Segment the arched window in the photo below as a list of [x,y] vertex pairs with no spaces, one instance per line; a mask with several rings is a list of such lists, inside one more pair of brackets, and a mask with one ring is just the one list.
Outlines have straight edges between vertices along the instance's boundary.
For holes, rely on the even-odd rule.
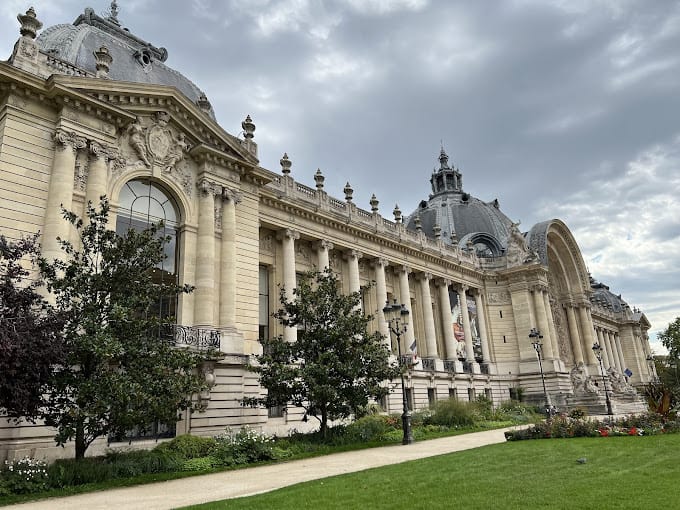
[[[178,208],[174,199],[157,184],[147,179],[139,179],[127,182],[120,193],[116,226],[116,230],[119,235],[123,235],[131,228],[140,231],[146,229],[152,224],[162,221],[164,226],[160,233],[170,238],[169,242],[164,245],[165,258],[158,265],[153,274],[154,282],[177,282],[177,267],[179,258],[177,237],[180,218]],[[158,306],[157,313],[162,317],[176,316],[176,297],[162,299]]]

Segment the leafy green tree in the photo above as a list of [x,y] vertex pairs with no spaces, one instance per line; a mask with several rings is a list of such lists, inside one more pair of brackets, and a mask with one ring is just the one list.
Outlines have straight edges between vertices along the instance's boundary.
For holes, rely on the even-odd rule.
[[49,404],[40,415],[47,424],[57,429],[56,442],[61,445],[75,439],[75,455],[78,460],[95,439],[108,434],[121,435],[135,426],[147,431],[155,422],[170,423],[177,421],[180,410],[192,408],[191,396],[203,388],[196,369],[202,358],[198,353],[175,347],[172,335],[163,334],[171,325],[172,318],[159,317],[156,308],[161,299],[175,298],[181,293],[191,292],[191,288],[167,282],[154,282],[153,273],[164,257],[163,246],[168,240],[160,234],[160,223],[142,231],[129,230],[122,236],[107,229],[109,202],[103,196],[99,211],[88,205],[88,222],[66,211],[63,216],[77,229],[79,241],[76,245],[60,239],[64,260],[40,260],[41,271],[58,309],[66,318],[64,332],[65,360],[54,372],[47,396]]
[[389,360],[389,352],[380,333],[369,333],[368,326],[374,317],[364,315],[359,307],[360,293],[340,294],[337,278],[329,269],[324,272],[309,272],[304,274],[294,292],[294,300],[288,301],[283,288],[280,294],[281,307],[274,315],[283,326],[297,328],[297,341],[287,342],[280,336],[270,339],[263,339],[263,354],[257,357],[259,364],[251,368],[260,375],[260,383],[268,392],[265,398],[246,399],[246,404],[259,404],[269,407],[290,404],[305,408],[306,414],[319,420],[321,437],[326,437],[329,420],[345,418],[368,404],[370,398],[380,399],[390,391],[385,382],[399,375],[398,367]]
[[63,324],[62,319],[37,291],[40,281],[32,277],[27,267],[40,255],[36,236],[15,241],[11,241],[0,235],[0,411],[7,416],[17,419],[23,417],[32,420],[44,405],[44,394],[51,377],[52,367],[63,362],[62,342],[60,334]]
[[658,338],[668,350],[668,355],[655,358],[655,366],[659,380],[649,385],[647,389],[647,393],[651,407],[660,414],[667,415],[677,410],[680,403],[680,316],[664,330],[658,334]]

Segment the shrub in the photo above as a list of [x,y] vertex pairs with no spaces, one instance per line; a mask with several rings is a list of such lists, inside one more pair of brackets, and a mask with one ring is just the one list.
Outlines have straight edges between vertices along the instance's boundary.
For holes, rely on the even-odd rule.
[[431,413],[425,421],[425,425],[440,425],[448,427],[466,427],[474,425],[479,416],[479,409],[476,403],[472,403],[461,401],[454,399],[438,400],[431,409]]
[[102,482],[113,478],[111,466],[103,461],[103,458],[86,458],[77,461],[74,459],[60,459],[51,464],[48,468],[49,483],[50,487],[59,488]]
[[244,427],[234,434],[229,428],[222,434],[215,437],[215,446],[211,449],[210,454],[216,461],[217,465],[226,466],[245,464],[261,461],[274,459],[274,444],[272,438],[248,427]]
[[570,410],[568,414],[569,418],[576,420],[580,419],[584,419],[587,415],[587,411],[585,409],[578,407],[575,408]]
[[12,461],[5,461],[5,465],[3,469],[0,473],[0,492],[7,492],[17,494],[21,494],[37,492],[44,490],[48,487],[48,482],[47,465],[45,461],[25,457]]
[[218,464],[215,458],[209,456],[204,457],[191,458],[184,461],[181,468],[182,471],[188,471],[195,472],[208,471],[214,468]]
[[215,445],[215,439],[210,437],[206,437],[187,435],[180,435],[169,441],[161,444],[154,448],[154,451],[178,454],[182,459],[188,459],[206,457]]
[[353,422],[346,427],[346,431],[347,439],[351,441],[369,442],[372,441],[383,441],[386,433],[395,429],[389,417],[382,415],[372,414],[374,415],[367,415]]
[[121,478],[137,476],[142,474],[168,472],[177,470],[181,468],[184,459],[177,452],[159,451],[155,449],[150,451],[141,450],[137,451],[111,452],[106,455],[105,459],[106,463],[110,465],[111,471],[111,475],[116,478]]

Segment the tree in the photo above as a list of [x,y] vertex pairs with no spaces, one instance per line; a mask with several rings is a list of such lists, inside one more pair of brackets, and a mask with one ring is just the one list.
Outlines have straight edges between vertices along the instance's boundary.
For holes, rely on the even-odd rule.
[[98,437],[109,434],[122,435],[134,426],[147,431],[155,422],[172,423],[178,420],[179,410],[192,408],[191,395],[203,389],[196,368],[203,358],[198,353],[175,347],[172,335],[163,334],[174,319],[158,316],[157,305],[161,299],[176,298],[180,293],[191,292],[191,287],[154,281],[153,274],[164,257],[163,247],[167,239],[160,235],[160,223],[140,232],[131,229],[121,236],[107,228],[109,204],[103,196],[100,209],[95,211],[89,204],[87,223],[68,211],[63,214],[79,233],[78,247],[60,239],[65,260],[41,261],[40,266],[49,290],[56,300],[56,307],[66,318],[64,330],[65,361],[54,372],[47,396],[49,404],[40,415],[47,424],[57,428],[56,441],[61,445],[74,438],[76,459],[82,458],[89,445]]
[[44,404],[44,394],[51,377],[52,367],[63,362],[63,351],[60,333],[63,325],[62,319],[37,291],[41,281],[30,278],[31,274],[26,267],[37,259],[39,252],[36,236],[15,241],[10,241],[0,235],[0,412],[16,420],[23,416],[32,421]]
[[655,358],[655,366],[659,380],[648,385],[646,393],[651,407],[660,414],[667,415],[676,411],[680,402],[680,316],[664,330],[658,334],[658,338],[668,350],[668,356]]
[[246,403],[272,407],[290,403],[305,409],[306,414],[319,420],[321,437],[326,437],[329,420],[345,418],[368,404],[370,398],[379,399],[390,391],[384,383],[400,374],[397,366],[389,360],[389,352],[380,333],[368,333],[368,325],[374,318],[362,315],[359,292],[344,296],[339,292],[337,278],[329,269],[324,272],[309,272],[303,275],[290,302],[286,297],[284,288],[280,293],[281,308],[273,315],[284,326],[297,328],[297,341],[287,342],[280,336],[270,339],[263,339],[263,354],[257,357],[259,364],[251,368],[260,375],[260,383],[268,392],[265,398],[246,399]]

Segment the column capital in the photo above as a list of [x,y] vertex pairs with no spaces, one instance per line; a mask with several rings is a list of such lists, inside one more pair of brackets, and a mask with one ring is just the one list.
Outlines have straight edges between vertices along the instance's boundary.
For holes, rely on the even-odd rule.
[[343,256],[346,261],[347,260],[356,258],[358,260],[362,258],[363,257],[363,253],[357,250],[351,249],[343,251]]
[[407,277],[410,272],[411,272],[411,268],[409,266],[405,265],[396,265],[398,266],[394,266],[394,271],[400,273],[406,273]]
[[458,282],[454,282],[454,285],[457,290],[464,293],[468,291],[470,288],[470,286],[466,284]]
[[240,192],[228,188],[223,186],[220,191],[220,194],[223,201],[228,202],[233,202],[235,205],[241,203],[242,199],[242,196]]
[[437,287],[447,287],[451,285],[452,281],[446,278],[439,277],[434,279],[434,282]]
[[316,251],[320,251],[322,250],[329,251],[333,249],[334,248],[334,244],[328,240],[324,239],[320,239],[313,243],[313,246]]
[[425,272],[420,272],[416,274],[416,279],[420,281],[429,281],[433,279],[433,275],[431,273]]
[[215,182],[211,181],[204,177],[197,181],[197,187],[199,191],[199,194],[204,196],[212,194],[213,195],[222,194],[222,188],[218,186]]
[[277,240],[281,241],[287,238],[294,240],[296,240],[300,239],[300,234],[298,231],[291,229],[282,229],[277,232]]
[[389,262],[386,258],[380,257],[378,257],[372,260],[371,261],[371,267],[374,268],[380,267],[385,268],[389,266]]
[[56,146],[58,150],[64,150],[68,147],[71,147],[74,152],[87,146],[87,139],[74,132],[70,132],[58,127],[54,134],[54,139],[57,145]]

